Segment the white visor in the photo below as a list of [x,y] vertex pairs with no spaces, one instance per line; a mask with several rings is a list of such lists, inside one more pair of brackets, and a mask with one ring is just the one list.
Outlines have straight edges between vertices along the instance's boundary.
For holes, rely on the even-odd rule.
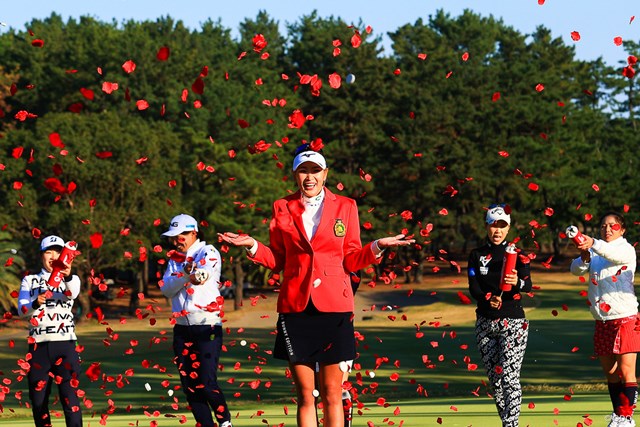
[[313,151],[304,151],[299,154],[294,158],[292,171],[293,169],[294,173],[300,165],[306,162],[312,162],[316,164],[322,168],[322,169],[326,169],[326,161],[323,155],[317,152]]

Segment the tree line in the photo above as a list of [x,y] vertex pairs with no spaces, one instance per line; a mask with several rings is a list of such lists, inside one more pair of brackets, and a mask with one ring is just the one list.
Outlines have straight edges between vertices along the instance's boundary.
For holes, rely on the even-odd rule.
[[[203,221],[204,237],[215,244],[217,231],[243,231],[266,241],[272,201],[296,189],[290,171],[293,150],[304,141],[321,146],[329,161],[331,190],[358,200],[364,240],[386,233],[416,234],[418,245],[387,258],[374,279],[390,280],[399,273],[414,281],[441,260],[452,264],[482,239],[484,208],[495,201],[512,206],[519,244],[536,262],[551,263],[567,246],[560,233],[571,223],[592,233],[600,213],[611,208],[627,212],[631,238],[637,238],[638,190],[633,181],[637,158],[635,59],[639,45],[631,40],[623,42],[620,66],[576,59],[574,48],[542,26],[525,35],[499,19],[467,10],[457,17],[441,11],[390,32],[391,52],[383,51],[382,38],[361,22],[351,25],[338,17],[319,17],[315,12],[287,25],[283,35],[277,22],[263,11],[239,24],[239,37],[211,18],[195,30],[168,16],[152,21],[101,22],[89,16],[64,21],[58,14],[0,34],[0,171],[3,208],[0,214],[4,268],[0,280],[5,297],[15,290],[24,266],[39,268],[37,237],[55,233],[78,242],[83,255],[75,262],[85,281],[84,309],[90,309],[87,295],[112,269],[135,271],[138,291],[156,282],[167,252],[160,235],[173,215],[186,212]],[[236,286],[248,281],[267,284],[269,276],[246,260],[238,250],[222,247],[225,274]]]

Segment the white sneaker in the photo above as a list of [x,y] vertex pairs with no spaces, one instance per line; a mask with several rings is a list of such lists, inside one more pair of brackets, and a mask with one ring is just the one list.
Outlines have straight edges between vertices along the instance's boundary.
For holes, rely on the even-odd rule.
[[226,421],[222,423],[221,422],[220,427],[232,427],[232,425],[231,421]]
[[619,427],[620,425],[620,421],[625,417],[622,417],[618,415],[614,412],[609,415],[605,416],[605,420],[609,422],[606,427]]
[[617,426],[618,427],[635,427],[636,425],[635,421],[634,420],[631,416],[619,416],[619,420]]
[[636,425],[635,420],[630,416],[622,416],[613,413],[605,418],[609,422],[608,427],[635,427]]

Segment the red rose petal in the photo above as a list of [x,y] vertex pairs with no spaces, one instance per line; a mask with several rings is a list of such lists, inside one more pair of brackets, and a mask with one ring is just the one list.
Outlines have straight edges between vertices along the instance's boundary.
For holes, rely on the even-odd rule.
[[50,144],[54,147],[59,148],[63,148],[66,146],[65,145],[62,141],[60,135],[57,133],[53,133],[49,134],[49,138]]
[[458,290],[457,295],[461,303],[467,305],[472,303],[471,299],[461,291],[459,291]]
[[162,46],[158,51],[156,55],[157,60],[162,61],[167,61],[170,55],[170,51],[169,47],[165,46]]
[[352,37],[350,41],[353,48],[357,48],[361,45],[362,41],[362,39],[359,33],[356,31],[354,35]]
[[204,80],[200,77],[198,77],[194,82],[191,87],[192,91],[197,94],[202,95],[204,91]]
[[290,116],[289,117],[289,122],[288,127],[291,128],[297,128],[297,129],[301,128],[304,124],[306,120],[306,118],[302,112],[301,110],[294,110]]
[[268,44],[263,34],[257,34],[252,38],[253,49],[256,53],[260,53]]
[[336,73],[333,73],[329,75],[329,82],[330,86],[334,89],[337,89],[341,87],[341,82],[342,80],[340,75]]
[[93,90],[88,89],[84,88],[81,88],[80,91],[84,98],[91,101],[94,100],[94,94]]
[[103,82],[102,87],[102,91],[107,94],[110,94],[115,91],[118,90],[118,83],[110,82]]
[[623,76],[629,79],[631,79],[635,76],[636,72],[630,65],[625,67],[624,66],[622,73]]
[[126,62],[122,64],[122,68],[125,72],[129,74],[136,70],[136,64],[131,60],[127,60]]
[[101,233],[95,232],[97,233],[93,233],[90,237],[90,241],[93,248],[96,249],[102,246],[103,242],[103,237]]

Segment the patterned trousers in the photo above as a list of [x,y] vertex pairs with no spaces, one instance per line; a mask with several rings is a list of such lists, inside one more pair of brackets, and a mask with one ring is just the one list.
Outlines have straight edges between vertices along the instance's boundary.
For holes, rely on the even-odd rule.
[[484,366],[493,389],[495,401],[503,427],[518,427],[522,394],[520,382],[520,372],[527,344],[529,322],[525,319],[514,319],[510,318],[490,319],[478,316],[475,329],[477,342]]

